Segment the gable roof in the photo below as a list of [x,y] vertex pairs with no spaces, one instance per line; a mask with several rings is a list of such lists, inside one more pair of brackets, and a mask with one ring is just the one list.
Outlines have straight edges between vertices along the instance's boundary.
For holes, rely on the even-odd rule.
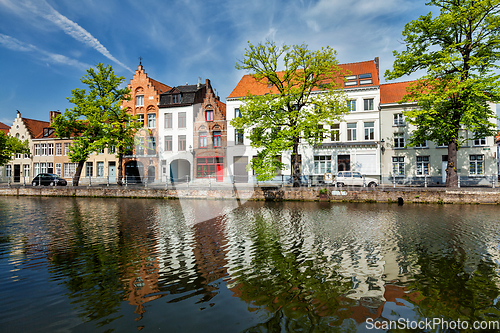
[[0,123],[0,131],[2,131],[6,134],[8,134],[9,133],[10,127],[7,125],[1,122]]
[[401,82],[385,84],[380,85],[380,104],[385,104],[398,103],[406,94],[406,88],[412,83],[417,81],[407,81],[405,82]]
[[224,117],[225,120],[226,118],[226,104],[217,99],[217,102],[216,100],[219,109],[222,113]]
[[[346,77],[347,76],[356,76],[355,79],[348,80],[349,84],[345,84],[343,76],[338,78],[337,83],[346,89],[370,86],[378,86],[379,82],[378,57],[374,60],[355,63],[340,64],[339,66]],[[243,76],[237,85],[228,97],[229,98],[234,98],[243,97],[250,93],[254,95],[263,95],[267,93],[278,93],[278,91],[275,87],[269,88],[265,82],[258,82],[252,75],[248,74]],[[370,77],[362,78],[358,77],[363,74]],[[283,75],[283,72],[278,72],[278,76]],[[320,90],[319,87],[313,90]]]
[[159,94],[164,93],[170,90],[172,88],[167,85],[155,80],[151,78],[149,78],[153,86],[154,86],[155,90],[157,90]]
[[26,118],[21,118],[23,122],[28,130],[31,136],[31,138],[36,138],[43,137],[43,128],[47,128],[50,127],[50,122],[44,121],[35,120]]

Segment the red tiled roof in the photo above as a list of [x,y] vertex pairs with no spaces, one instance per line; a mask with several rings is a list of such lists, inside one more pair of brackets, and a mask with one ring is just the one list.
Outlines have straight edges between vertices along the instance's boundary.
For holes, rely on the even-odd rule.
[[380,104],[397,103],[406,95],[406,88],[412,83],[417,81],[408,81],[406,82],[402,82],[386,84],[382,84],[380,87]]
[[164,93],[170,90],[172,88],[167,85],[155,80],[151,78],[149,78],[154,87],[159,93],[159,94]]
[[50,122],[35,120],[26,118],[22,118],[22,119],[30,134],[32,138],[39,138],[43,137],[43,128],[47,128],[50,127]]
[[6,134],[8,134],[9,133],[10,127],[7,125],[1,122],[0,123],[0,131],[2,131]]
[[[352,82],[356,82],[356,84],[345,86],[345,88],[349,88],[371,86],[379,86],[379,78],[376,60],[362,62],[357,63],[339,64],[340,67],[346,76],[356,75],[356,80],[349,80]],[[275,87],[269,88],[265,82],[259,82],[254,79],[252,75],[248,74],[249,75],[244,75],[235,88],[227,98],[244,97],[249,92],[254,95],[263,95],[267,93],[279,93]],[[357,77],[361,74],[371,74],[371,78],[366,78],[372,80],[372,83],[362,84],[358,83],[366,79],[360,79]],[[340,86],[344,86],[343,76],[336,81]],[[278,75],[283,75],[283,72],[278,72]]]

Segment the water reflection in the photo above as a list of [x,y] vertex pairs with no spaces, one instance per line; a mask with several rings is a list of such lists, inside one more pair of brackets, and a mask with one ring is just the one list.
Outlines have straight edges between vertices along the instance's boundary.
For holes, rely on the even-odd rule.
[[384,320],[442,318],[453,320],[498,320],[500,293],[500,226],[494,206],[442,206],[347,204],[326,204],[295,202],[281,203],[248,202],[236,209],[223,201],[172,201],[112,199],[42,198],[0,198],[0,280],[0,293],[11,302],[0,304],[0,324],[5,331],[90,331],[135,331],[142,328],[184,331],[294,332],[299,331],[365,331],[365,319]]

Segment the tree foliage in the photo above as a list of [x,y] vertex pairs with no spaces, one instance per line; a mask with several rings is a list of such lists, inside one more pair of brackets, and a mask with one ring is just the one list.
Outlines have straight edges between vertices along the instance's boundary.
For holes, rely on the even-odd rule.
[[[302,140],[312,145],[320,143],[325,135],[329,135],[331,130],[318,125],[331,125],[348,111],[345,94],[341,90],[343,80],[339,79],[346,75],[338,65],[335,51],[328,47],[315,51],[310,51],[306,45],[278,46],[271,41],[255,45],[249,43],[242,61],[237,64],[235,68],[249,71],[256,81],[268,88],[268,93],[260,95],[247,94],[240,109],[241,117],[233,119],[231,123],[235,128],[248,131],[252,146],[259,149],[258,157],[252,160],[251,167],[256,172],[258,180],[268,180],[275,176],[277,170],[286,168],[276,157],[287,151],[291,151],[291,165],[294,187],[300,183],[300,167],[298,147]],[[279,67],[284,68],[280,72]]]
[[107,66],[100,63],[95,68],[90,68],[81,80],[82,83],[88,86],[88,90],[78,88],[71,91],[72,96],[67,99],[76,106],[66,110],[64,114],[56,118],[53,124],[58,138],[73,138],[73,143],[70,149],[69,155],[71,162],[79,162],[73,181],[73,185],[78,185],[83,165],[91,153],[100,151],[106,147],[115,146],[117,154],[120,158],[119,171],[119,183],[121,179],[121,158],[127,146],[133,145],[133,136],[138,125],[134,122],[131,115],[121,108],[121,101],[130,99],[130,93],[128,88],[120,88],[121,83],[125,80],[124,77],[116,77],[111,65]]
[[406,50],[401,52],[394,51],[395,61],[392,70],[387,70],[384,76],[388,79],[393,79],[422,70],[427,71],[423,77],[410,85],[402,102],[418,102],[419,108],[406,111],[404,115],[417,129],[412,133],[411,144],[420,144],[429,139],[439,145],[448,145],[447,186],[457,186],[457,150],[466,138],[465,131],[471,131],[476,139],[495,134],[496,124],[490,120],[495,119],[495,114],[488,103],[500,101],[498,85],[499,75],[494,72],[499,68],[496,63],[500,57],[500,19],[499,12],[500,0],[432,0],[426,4],[439,8],[439,15],[434,17],[432,13],[422,16],[406,25],[403,34]]
[[0,166],[7,164],[13,158],[15,154],[28,154],[30,153],[28,140],[21,141],[21,140],[15,137],[10,136],[6,134],[2,131],[0,131]]

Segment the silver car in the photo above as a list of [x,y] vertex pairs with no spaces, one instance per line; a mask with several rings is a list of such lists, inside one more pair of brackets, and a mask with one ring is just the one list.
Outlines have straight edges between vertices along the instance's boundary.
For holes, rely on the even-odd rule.
[[336,179],[337,186],[341,187],[346,186],[364,186],[364,185],[375,188],[378,184],[378,180],[374,178],[364,177],[360,172],[350,171],[342,171],[337,174]]

